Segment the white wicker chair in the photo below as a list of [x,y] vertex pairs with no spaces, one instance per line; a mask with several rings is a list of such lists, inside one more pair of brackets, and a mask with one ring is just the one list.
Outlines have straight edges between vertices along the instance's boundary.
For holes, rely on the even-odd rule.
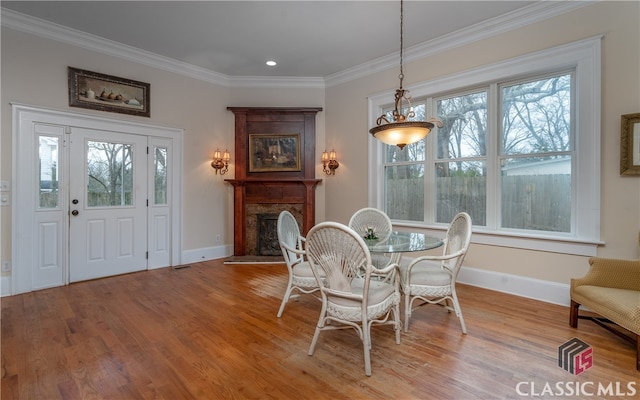
[[[387,240],[393,229],[391,220],[386,213],[376,208],[367,207],[356,211],[351,217],[348,225],[362,237],[366,235],[369,229],[372,229],[378,238],[378,242]],[[374,265],[378,268],[383,268],[393,262],[399,263],[399,260],[395,260],[386,254],[372,254],[372,260]]]
[[[396,343],[400,345],[400,335],[401,331],[399,273],[394,272],[398,269],[397,264],[392,264],[383,269],[378,269],[373,266],[368,248],[361,236],[350,228],[337,222],[323,222],[313,227],[307,235],[306,246],[307,258],[320,285],[322,297],[322,308],[314,335],[309,350],[309,355],[313,355],[320,331],[352,328],[356,330],[363,343],[364,352],[365,372],[367,376],[371,376],[371,362],[370,358],[371,340],[370,332],[372,324],[383,324],[392,325],[395,331]],[[391,281],[370,279],[373,273],[380,275],[388,274],[394,277]],[[321,280],[322,272],[326,279]]]
[[280,213],[277,224],[277,229],[278,239],[283,256],[289,272],[287,288],[277,315],[277,317],[281,317],[284,311],[286,304],[290,299],[299,297],[300,293],[309,294],[319,291],[319,286],[308,262],[304,259],[305,252],[303,246],[305,239],[300,233],[299,226],[293,215],[289,212],[285,210]]
[[[412,311],[423,305],[430,304],[436,304],[444,306],[448,311],[453,311],[459,319],[463,334],[467,333],[459,302],[457,297],[455,285],[457,276],[469,246],[472,228],[472,222],[470,216],[464,211],[455,216],[450,225],[445,238],[442,255],[438,256],[424,256],[416,258],[405,268],[401,268],[403,292],[405,296],[405,311],[404,330],[407,331]],[[421,302],[417,305],[413,305],[416,300]]]

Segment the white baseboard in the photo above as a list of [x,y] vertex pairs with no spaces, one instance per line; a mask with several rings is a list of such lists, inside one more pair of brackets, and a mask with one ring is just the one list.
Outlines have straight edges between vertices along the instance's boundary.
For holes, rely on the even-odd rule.
[[532,278],[462,266],[458,278],[458,282],[470,285],[515,295],[555,304],[566,306],[570,305],[569,285]]
[[[487,289],[506,293],[550,303],[566,306],[570,306],[569,285],[510,274],[502,273],[475,268],[463,266],[458,277],[458,282]],[[183,264],[187,264],[228,257],[234,253],[231,245],[220,246],[184,251],[182,256]],[[11,296],[11,276],[0,276],[0,296]]]
[[[458,282],[487,289],[550,303],[566,306],[570,306],[569,285],[516,275],[463,266],[458,276]],[[228,257],[233,254],[233,246],[220,246],[193,250],[183,252],[183,263],[185,264]],[[403,264],[410,262],[410,258],[403,258]]]
[[11,290],[11,276],[1,276],[0,279],[0,296],[3,297],[12,295]]
[[186,264],[205,261],[210,260],[228,257],[233,254],[233,246],[229,245],[218,246],[191,250],[183,251],[182,258],[182,263]]

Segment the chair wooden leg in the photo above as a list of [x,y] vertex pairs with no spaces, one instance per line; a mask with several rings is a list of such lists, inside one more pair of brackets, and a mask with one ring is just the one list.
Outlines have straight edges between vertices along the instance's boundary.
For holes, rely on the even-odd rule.
[[639,372],[640,370],[640,335],[638,334],[636,334],[636,368]]
[[570,310],[570,320],[569,322],[571,327],[576,328],[577,328],[578,323],[579,309],[580,304],[576,302],[572,299],[571,301]]

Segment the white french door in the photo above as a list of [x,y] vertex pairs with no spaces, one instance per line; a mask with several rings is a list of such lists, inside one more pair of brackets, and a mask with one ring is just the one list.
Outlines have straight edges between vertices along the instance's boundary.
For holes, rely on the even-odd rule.
[[147,144],[146,136],[126,134],[78,128],[72,128],[70,136],[70,185],[69,195],[70,222],[69,226],[70,282],[92,279],[147,269]]
[[12,210],[12,254],[11,295],[62,285],[77,281],[181,264],[181,214],[182,138],[184,130],[14,104],[12,108],[14,160],[14,200]]

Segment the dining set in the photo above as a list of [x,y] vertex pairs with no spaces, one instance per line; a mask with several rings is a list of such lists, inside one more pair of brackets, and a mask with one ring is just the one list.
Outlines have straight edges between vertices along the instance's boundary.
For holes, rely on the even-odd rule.
[[[321,222],[312,227],[306,236],[302,236],[296,218],[287,210],[279,214],[277,225],[278,240],[288,271],[288,284],[276,317],[282,317],[288,301],[304,294],[315,294],[322,302],[318,320],[308,353],[313,356],[321,332],[339,329],[354,329],[363,343],[365,375],[371,376],[371,328],[375,325],[391,325],[394,331],[396,345],[401,343],[401,330],[408,332],[410,318],[414,309],[429,304],[437,304],[454,313],[459,320],[464,335],[467,331],[456,292],[455,283],[470,242],[473,221],[465,211],[456,214],[449,225],[444,238],[436,238],[423,233],[394,230],[391,220],[384,211],[367,206],[355,212],[347,225],[332,221]],[[438,255],[420,255],[402,263],[403,254],[421,252],[442,248]],[[404,298],[404,322],[400,317],[401,299]]]

